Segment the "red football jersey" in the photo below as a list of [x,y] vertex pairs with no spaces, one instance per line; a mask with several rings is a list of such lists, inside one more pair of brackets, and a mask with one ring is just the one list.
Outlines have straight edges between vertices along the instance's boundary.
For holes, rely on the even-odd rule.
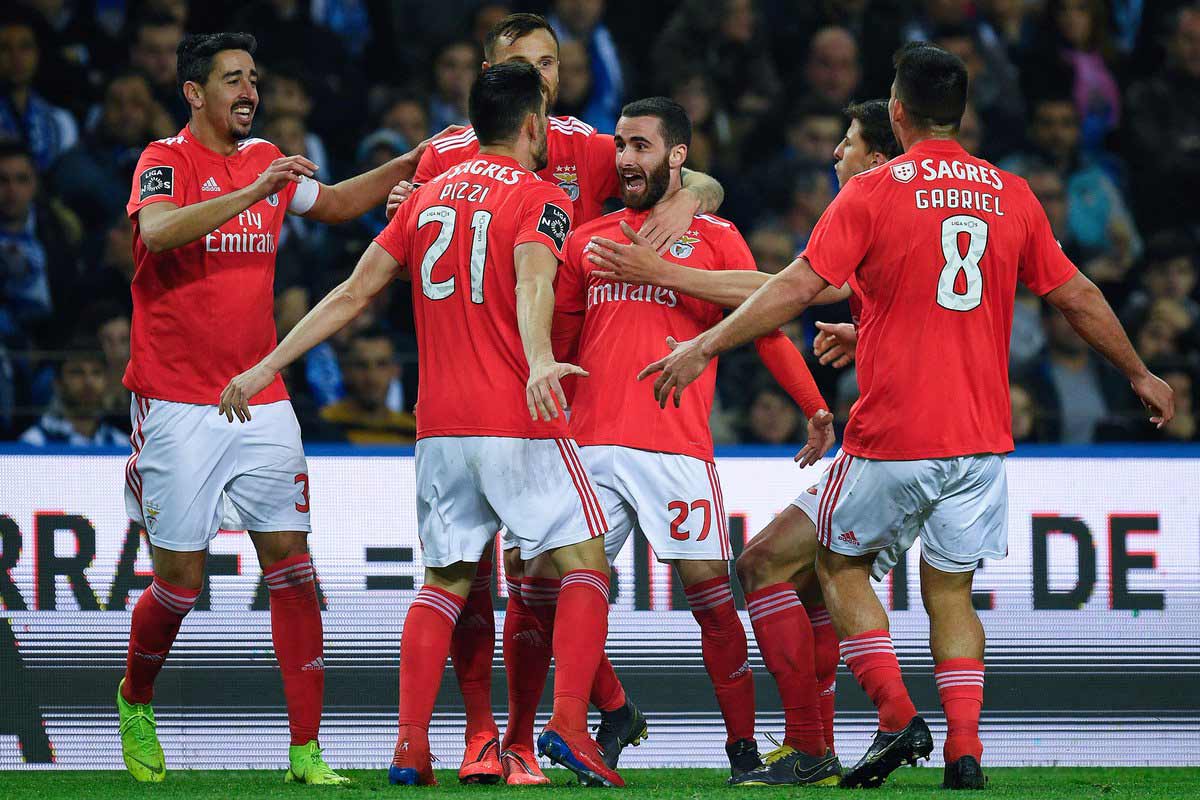
[[[547,134],[548,162],[546,168],[536,174],[544,180],[562,189],[573,203],[573,219],[576,225],[592,220],[601,215],[605,201],[620,194],[615,162],[615,144],[611,135],[597,133],[595,129],[574,117],[550,117]],[[480,149],[472,127],[460,133],[434,141],[425,150],[413,179],[414,183],[425,183],[458,163],[474,158]]]
[[571,206],[563,191],[526,170],[513,158],[481,154],[424,183],[403,205],[375,241],[410,272],[418,347],[417,437],[444,436],[501,436],[525,438],[560,438],[568,435],[565,417],[549,422],[531,421],[524,392],[530,373],[517,323],[514,247],[527,242],[543,243],[560,258],[571,224]]
[[[181,207],[213,199],[252,184],[273,160],[282,156],[277,146],[255,138],[239,141],[237,152],[227,158],[199,144],[187,126],[175,136],[148,144],[138,161],[126,210],[134,225],[133,251],[136,268],[132,286],[131,356],[122,383],[133,392],[148,398],[215,406],[228,380],[255,365],[275,347],[273,280],[280,229],[288,209],[301,214],[313,206],[319,190],[316,182],[289,183],[283,191],[258,202],[197,241],[162,253],[150,253],[141,238],[137,212],[152,203],[167,201]],[[253,405],[277,401],[289,397],[280,377],[250,401]]]
[[850,179],[820,219],[802,255],[822,278],[839,287],[848,280],[863,304],[857,351],[857,372],[861,395],[849,418],[842,447],[854,456],[886,460],[909,460],[1012,451],[1008,371],[1009,345],[1017,280],[1040,296],[1060,286],[1077,273],[1055,239],[1044,212],[1025,181],[967,153],[953,140],[925,140],[886,164]]
[[[575,362],[590,373],[576,381],[571,406],[570,430],[580,445],[618,445],[657,452],[681,454],[711,461],[713,456],[710,420],[718,362],[714,359],[694,384],[696,390],[685,393],[679,408],[660,409],[648,381],[635,380],[641,368],[665,355],[667,335],[684,342],[722,320],[723,308],[661,287],[641,286],[599,278],[584,249],[593,235],[624,242],[619,223],[626,220],[636,231],[650,212],[624,209],[579,227],[570,237],[556,287],[556,308],[559,315],[584,314]],[[663,257],[681,265],[710,270],[755,270],[755,262],[745,241],[732,223],[709,214],[696,215],[690,228]]]

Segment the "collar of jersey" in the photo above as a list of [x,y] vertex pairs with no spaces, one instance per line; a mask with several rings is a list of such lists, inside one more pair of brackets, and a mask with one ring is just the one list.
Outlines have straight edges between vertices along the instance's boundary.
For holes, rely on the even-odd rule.
[[908,150],[906,155],[911,155],[918,151],[948,152],[965,154],[965,151],[957,140],[951,139],[935,139],[931,138],[922,140]]
[[225,156],[210,149],[201,143],[190,127],[189,122],[181,133],[187,137],[187,141],[193,145],[204,157],[222,163],[238,158],[244,151],[239,149],[229,156]]

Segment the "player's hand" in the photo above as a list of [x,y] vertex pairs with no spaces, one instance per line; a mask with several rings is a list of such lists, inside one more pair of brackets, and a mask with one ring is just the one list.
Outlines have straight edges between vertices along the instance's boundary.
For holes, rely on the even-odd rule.
[[832,448],[836,439],[833,424],[834,419],[832,414],[826,410],[818,410],[808,422],[808,439],[806,443],[793,459],[801,467],[807,467],[816,463]]
[[601,278],[635,284],[654,284],[661,279],[666,263],[662,260],[649,240],[635,231],[625,222],[620,222],[621,230],[628,239],[629,243],[621,243],[602,237],[593,237],[587,246],[588,258],[597,268],[592,273]]
[[527,405],[533,421],[537,421],[540,415],[542,421],[548,422],[559,417],[560,409],[565,412],[568,408],[561,382],[562,378],[572,374],[587,378],[589,373],[577,365],[549,360],[535,365],[531,369],[526,388]]
[[251,420],[249,400],[268,387],[275,378],[276,372],[259,364],[232,379],[221,393],[218,409],[218,413],[226,416],[231,424],[235,415],[242,423]]
[[304,156],[296,155],[283,157],[274,160],[258,177],[251,187],[261,199],[277,193],[285,188],[288,183],[300,183],[304,177],[312,178],[319,166]]
[[831,365],[836,368],[842,368],[853,362],[856,356],[857,330],[851,323],[827,323],[817,321],[818,333],[813,342],[813,351],[822,365]]
[[416,190],[417,186],[407,181],[401,181],[393,187],[388,196],[385,212],[385,216],[389,220],[393,217],[401,204]]
[[1145,375],[1131,382],[1132,388],[1151,414],[1150,420],[1159,430],[1174,417],[1175,412],[1173,391],[1167,383],[1148,371]]
[[691,227],[693,218],[700,206],[700,202],[691,191],[679,190],[670,198],[655,205],[639,231],[653,249],[661,255]]
[[672,352],[663,358],[648,365],[636,376],[639,381],[653,374],[661,373],[654,383],[654,394],[661,408],[665,408],[668,400],[674,390],[674,405],[679,408],[682,390],[701,375],[712,358],[704,352],[702,340],[698,337],[680,343],[672,337],[667,337],[666,343]]

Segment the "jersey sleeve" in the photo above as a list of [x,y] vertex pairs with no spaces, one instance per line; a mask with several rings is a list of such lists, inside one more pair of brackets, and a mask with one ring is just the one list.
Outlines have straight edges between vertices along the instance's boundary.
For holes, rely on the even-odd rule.
[[620,187],[616,167],[616,151],[614,137],[608,134],[594,133],[587,138],[587,185],[595,187],[596,197],[602,203],[609,198],[618,197]]
[[873,234],[872,215],[860,180],[852,180],[841,189],[816,224],[805,249],[799,256],[806,259],[817,274],[831,285],[840,287],[846,283],[863,259],[870,245]]
[[780,328],[772,333],[755,340],[755,346],[761,360],[782,387],[803,411],[806,417],[811,419],[818,411],[829,409],[803,356]]
[[731,224],[725,235],[721,244],[721,264],[719,268],[725,270],[743,270],[754,271],[758,269],[752,253],[744,238],[737,229]]
[[410,196],[406,202],[402,204],[382,231],[375,237],[374,242],[382,248],[403,267],[407,266],[407,253],[409,222],[411,215],[409,211],[415,201],[414,197]]
[[516,222],[516,234],[513,246],[534,241],[546,245],[561,262],[564,258],[564,249],[572,224],[572,205],[563,190],[544,181],[529,184],[521,203],[519,216]]
[[158,142],[151,142],[141,155],[134,171],[131,192],[126,208],[127,215],[132,218],[143,208],[155,202],[172,202],[178,206],[183,204],[183,188],[190,172],[189,164],[180,149]]
[[567,238],[563,251],[563,261],[557,273],[555,290],[556,306],[556,313],[578,313],[585,310],[586,284],[583,247],[587,244],[581,242],[578,236],[573,232]]
[[425,183],[445,171],[442,165],[439,152],[430,144],[425,148],[411,182],[415,184]]
[[1037,295],[1044,295],[1062,285],[1072,278],[1079,271],[1066,255],[1053,233],[1044,210],[1030,192],[1028,208],[1029,221],[1018,269],[1018,279]]

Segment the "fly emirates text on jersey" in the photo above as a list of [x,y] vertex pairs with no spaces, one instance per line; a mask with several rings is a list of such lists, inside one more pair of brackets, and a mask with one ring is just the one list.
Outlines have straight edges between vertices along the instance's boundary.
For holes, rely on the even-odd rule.
[[275,235],[270,232],[263,232],[263,214],[247,210],[238,214],[229,228],[223,227],[206,235],[204,239],[205,251],[213,253],[273,253],[276,249]]

